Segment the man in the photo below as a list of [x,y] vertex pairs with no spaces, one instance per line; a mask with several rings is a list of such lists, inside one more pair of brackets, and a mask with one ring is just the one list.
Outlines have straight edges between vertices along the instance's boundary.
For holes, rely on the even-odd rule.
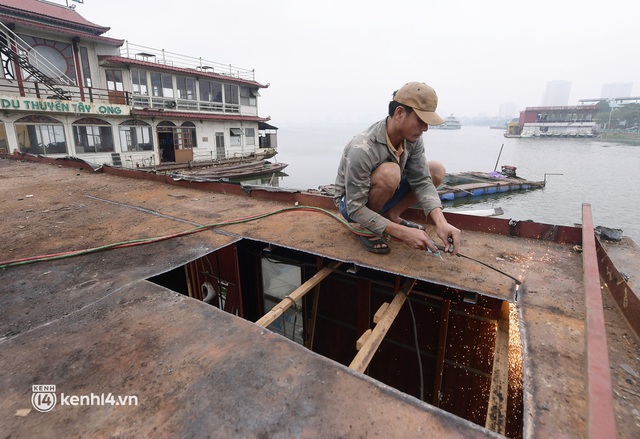
[[420,82],[410,82],[394,93],[393,99],[389,104],[389,116],[371,126],[364,132],[354,137],[345,148],[339,166],[336,181],[335,202],[344,217],[351,222],[356,222],[376,235],[372,238],[360,236],[360,240],[367,250],[376,253],[387,253],[391,250],[381,236],[388,234],[401,240],[411,248],[438,252],[437,247],[423,226],[404,220],[401,216],[406,209],[417,203],[432,220],[436,227],[436,234],[444,243],[445,251],[451,250],[457,255],[460,242],[460,231],[446,221],[436,188],[444,177],[444,168],[437,162],[427,163],[422,136],[429,125],[441,125],[444,121],[436,112],[438,97],[432,87]]

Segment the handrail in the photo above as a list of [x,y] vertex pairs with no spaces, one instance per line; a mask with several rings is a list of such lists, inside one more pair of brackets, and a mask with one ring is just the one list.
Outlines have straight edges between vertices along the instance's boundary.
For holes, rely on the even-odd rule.
[[49,78],[60,85],[72,86],[76,86],[76,81],[66,76],[67,75],[56,67],[56,66],[35,50],[19,36],[4,24],[0,22],[0,30],[11,37],[16,43],[18,56],[28,57],[28,61],[36,68],[41,71],[45,70],[55,74],[55,78]]
[[227,64],[206,60],[201,57],[194,57],[171,52],[164,49],[157,49],[135,44],[125,41],[125,43],[120,49],[120,54],[122,57],[176,67],[192,69],[228,76],[235,78],[255,81],[255,70],[243,68]]

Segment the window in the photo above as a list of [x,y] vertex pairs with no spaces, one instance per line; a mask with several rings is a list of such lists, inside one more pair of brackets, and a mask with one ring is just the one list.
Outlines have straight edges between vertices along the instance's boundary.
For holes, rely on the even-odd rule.
[[73,125],[73,133],[76,151],[79,154],[86,153],[115,152],[113,139],[112,128],[110,124],[100,119],[90,118],[77,120]]
[[257,90],[246,87],[240,87],[240,101],[241,105],[250,106],[257,106],[257,97],[259,94]]
[[226,104],[230,104],[237,105],[239,104],[239,86],[230,84],[225,84],[224,89],[225,95],[224,99]]
[[223,103],[222,94],[222,84],[217,82],[209,81],[200,81],[200,101]]
[[6,153],[9,152],[8,149],[8,145],[5,126],[3,122],[0,122],[0,152]]
[[86,47],[80,47],[81,66],[83,79],[85,87],[92,87],[92,83],[89,62],[88,51]]
[[131,73],[132,77],[133,93],[141,95],[148,95],[147,78],[146,71],[138,70],[132,70]]
[[199,82],[200,96],[200,110],[207,111],[223,111],[223,105],[222,84],[218,82],[202,80]]
[[246,128],[245,131],[246,141],[246,145],[255,145],[255,129],[253,128]]
[[195,89],[195,78],[178,77],[176,78],[177,92],[177,99],[196,100]]
[[[302,273],[301,268],[297,266],[284,263],[280,261],[266,258],[262,258],[262,280],[264,288],[264,309],[265,313],[272,309],[281,301],[301,285]],[[303,323],[304,319],[301,301],[296,303],[288,309],[277,319],[268,326],[268,329],[294,341],[302,345],[304,341]]]
[[193,148],[197,147],[197,143],[196,132],[195,124],[191,122],[184,122],[182,125],[182,130],[185,134],[187,132],[191,133],[189,135],[191,139],[191,147]]
[[25,153],[49,155],[50,154],[67,154],[68,152],[62,123],[55,119],[45,116],[28,116],[18,120],[15,124],[16,134],[20,151]]
[[119,128],[121,147],[123,151],[130,151],[153,150],[153,144],[151,138],[151,126],[145,122],[133,120],[128,120],[123,122],[122,122]]
[[118,70],[106,70],[107,88],[110,91],[123,91],[124,89],[122,78],[122,71]]
[[[70,80],[72,84],[76,85],[76,71],[72,45],[67,42],[56,41],[43,38],[25,35],[20,36],[29,47],[25,54],[32,65],[38,66],[39,70],[58,84],[66,84]],[[27,81],[40,82],[40,79],[31,72],[23,70],[23,79]]]
[[173,83],[172,76],[167,74],[152,72],[151,77],[152,96],[156,97],[174,98]]
[[230,146],[240,146],[241,144],[241,137],[243,133],[241,129],[237,128],[231,128],[230,131]]

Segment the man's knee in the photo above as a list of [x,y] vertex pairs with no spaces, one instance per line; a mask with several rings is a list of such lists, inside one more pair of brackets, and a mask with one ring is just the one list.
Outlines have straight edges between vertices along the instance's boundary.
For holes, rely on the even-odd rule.
[[437,161],[429,161],[428,164],[430,173],[434,186],[438,187],[443,181],[445,177],[446,171],[445,167],[441,162]]
[[371,173],[371,186],[388,191],[395,191],[400,183],[401,177],[400,167],[395,163],[391,162],[387,162],[382,164]]

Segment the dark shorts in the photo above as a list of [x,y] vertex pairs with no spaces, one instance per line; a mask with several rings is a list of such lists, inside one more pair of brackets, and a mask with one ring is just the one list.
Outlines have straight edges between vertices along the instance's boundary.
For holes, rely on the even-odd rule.
[[[406,176],[403,176],[397,190],[392,197],[383,207],[378,213],[382,215],[388,211],[394,206],[406,195],[410,192],[410,187],[407,180]],[[350,218],[348,214],[346,205],[345,196],[343,196],[339,203],[338,207],[340,212],[347,221],[352,222],[356,222]]]

